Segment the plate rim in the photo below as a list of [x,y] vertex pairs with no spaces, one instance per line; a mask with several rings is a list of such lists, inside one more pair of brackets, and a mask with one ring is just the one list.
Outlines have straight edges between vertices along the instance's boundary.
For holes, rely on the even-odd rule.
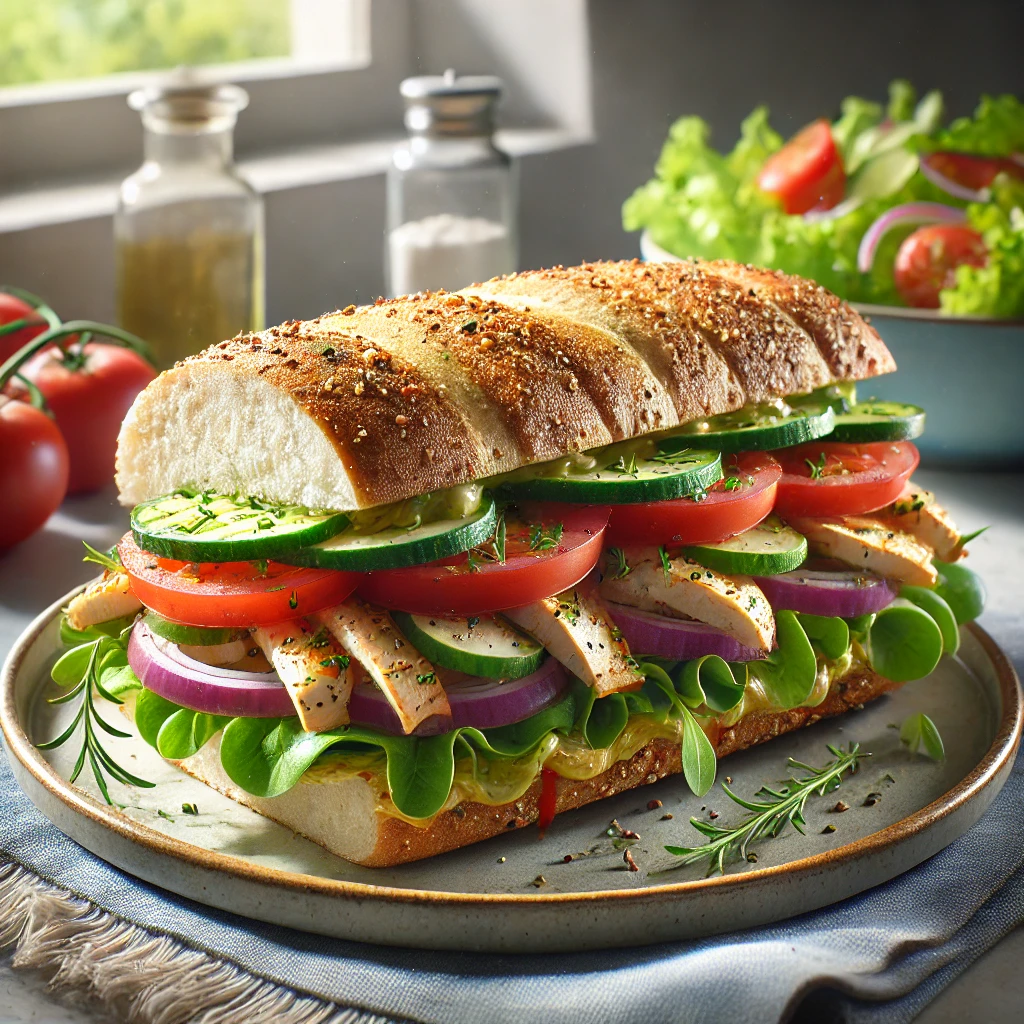
[[723,888],[731,890],[781,877],[815,873],[820,869],[852,864],[921,833],[962,808],[995,781],[1015,758],[1024,728],[1024,695],[1014,666],[995,640],[975,621],[964,626],[977,639],[995,669],[1003,708],[993,741],[977,765],[945,794],[899,821],[841,847],[781,864],[742,872],[627,889],[599,890],[571,893],[464,893],[408,888],[328,878],[256,864],[234,855],[208,850],[167,835],[121,813],[64,780],[35,747],[18,718],[15,697],[15,680],[31,646],[71,599],[88,585],[88,581],[70,591],[35,617],[16,640],[0,672],[0,726],[9,752],[49,794],[75,813],[114,832],[119,837],[202,870],[284,890],[355,901],[379,900],[416,905],[474,906],[488,904],[523,906],[580,904],[584,906],[611,901],[643,902],[668,897],[682,898]]

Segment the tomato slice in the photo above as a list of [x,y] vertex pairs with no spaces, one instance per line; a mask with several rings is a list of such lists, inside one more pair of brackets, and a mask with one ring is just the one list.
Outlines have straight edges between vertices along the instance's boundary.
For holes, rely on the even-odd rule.
[[472,551],[420,566],[367,573],[359,587],[359,595],[376,604],[413,613],[469,616],[525,605],[558,593],[577,584],[594,568],[599,558],[609,514],[608,507],[548,503],[540,504],[523,503],[518,509],[509,506],[505,514],[505,561],[497,561],[490,543]]
[[831,516],[860,514],[878,510],[896,499],[919,462],[919,450],[910,442],[889,443],[849,444],[833,442],[812,442],[775,453],[782,466],[783,474],[778,484],[775,511],[784,518],[791,516]]
[[846,179],[840,155],[833,138],[829,122],[823,118],[804,128],[766,161],[758,176],[758,186],[762,191],[777,196],[787,214],[802,214],[813,209],[832,209],[843,197]]
[[956,268],[963,264],[979,267],[987,263],[987,248],[981,234],[969,226],[958,224],[930,225],[917,229],[904,240],[897,253],[894,268],[894,278],[897,290],[908,305],[920,308],[939,308],[941,289],[954,286],[956,282]]
[[753,452],[726,456],[723,461],[723,478],[709,489],[706,497],[699,501],[685,498],[612,507],[608,538],[610,544],[696,544],[716,542],[745,531],[763,520],[772,510],[782,469],[776,459],[768,452]]
[[926,156],[923,161],[951,180],[968,188],[979,190],[990,186],[998,174],[1005,173],[1018,179],[1024,179],[1024,166],[1009,157],[987,157],[948,151],[937,151]]
[[130,578],[133,592],[145,605],[164,617],[189,625],[211,627],[228,626],[242,628],[269,624],[306,615],[342,601],[353,592],[361,574],[319,569],[304,569],[271,562],[188,563],[157,557],[139,548],[129,532],[117,545],[121,561]]

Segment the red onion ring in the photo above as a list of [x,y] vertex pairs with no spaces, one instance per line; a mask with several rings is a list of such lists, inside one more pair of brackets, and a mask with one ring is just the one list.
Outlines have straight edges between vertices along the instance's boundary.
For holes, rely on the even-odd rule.
[[868,229],[861,240],[858,252],[858,270],[862,273],[867,273],[871,270],[878,247],[885,234],[894,227],[903,224],[961,223],[967,219],[964,210],[944,204],[929,202],[912,202],[893,207],[880,216]]
[[128,663],[145,687],[170,701],[196,711],[232,717],[286,717],[295,715],[294,706],[286,688],[275,672],[257,673],[212,667],[187,657],[171,642],[155,635],[141,620],[132,630],[127,651]]
[[769,577],[755,577],[754,581],[765,594],[774,610],[786,609],[809,614],[850,618],[879,611],[889,605],[898,594],[887,580],[869,573],[853,571],[830,571],[799,569]]
[[728,661],[751,661],[766,658],[767,652],[745,646],[725,631],[702,622],[676,619],[609,602],[612,617],[636,657],[655,656],[678,660],[689,660],[708,655],[717,655]]
[[[563,693],[569,681],[567,672],[559,662],[550,657],[533,673],[520,679],[504,681],[479,677],[472,677],[444,686],[452,713],[452,718],[437,716],[427,719],[416,728],[415,734],[421,736],[441,734],[461,727],[494,728],[522,721],[548,706]],[[365,683],[354,688],[349,704],[351,722],[399,735],[404,734],[398,716],[378,686]]]

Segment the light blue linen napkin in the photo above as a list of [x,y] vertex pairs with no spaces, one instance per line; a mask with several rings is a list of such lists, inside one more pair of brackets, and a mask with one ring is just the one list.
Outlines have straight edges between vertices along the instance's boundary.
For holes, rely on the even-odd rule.
[[461,954],[376,947],[294,932],[215,911],[134,879],[84,851],[41,816],[16,785],[5,757],[0,759],[0,852],[118,916],[229,960],[261,976],[342,1005],[367,1009],[390,1017],[448,1024],[536,1024],[590,1024],[602,1020],[633,1024],[755,1024],[786,1019],[802,1001],[809,1019],[860,1022],[909,1020],[971,962],[1024,919],[1024,758],[1019,759],[1004,789],[979,824],[943,852],[887,884],[833,906],[778,925],[700,941],[612,951],[535,956]]

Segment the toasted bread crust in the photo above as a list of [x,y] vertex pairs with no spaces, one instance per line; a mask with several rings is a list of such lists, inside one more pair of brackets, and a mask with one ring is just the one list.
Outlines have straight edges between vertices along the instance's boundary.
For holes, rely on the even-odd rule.
[[[426,293],[345,310],[221,343],[164,373],[142,393],[125,422],[118,450],[118,482],[129,505],[185,483],[299,504],[312,493],[327,507],[360,508],[394,501],[740,408],[743,404],[803,393],[836,381],[861,379],[896,368],[882,341],[854,310],[810,281],[728,262],[659,264],[625,261],[513,274],[452,294]],[[326,483],[317,490],[297,472],[276,473],[262,453],[312,423],[324,436],[316,456]],[[239,394],[259,403],[272,398],[256,382],[285,397],[266,427],[239,411]],[[186,398],[203,390],[205,422],[200,430]],[[156,443],[161,436],[200,453],[191,457]],[[332,450],[339,460],[338,471],[328,466]]]
[[[435,816],[424,828],[374,809],[376,795],[369,782],[350,776],[339,782],[311,781],[278,798],[258,799],[239,790],[221,770],[215,740],[195,756],[177,766],[243,804],[309,838],[336,854],[366,866],[383,867],[410,862],[460,848],[538,821],[541,784],[539,779],[516,801],[496,806],[469,801]],[[862,705],[899,686],[865,668],[859,668],[833,684],[821,705],[778,712],[755,712],[710,736],[719,758]],[[556,810],[562,813],[682,771],[680,745],[660,738],[588,781],[556,778]]]
[[[468,802],[437,815],[425,829],[379,813],[377,847],[363,863],[369,866],[392,866],[456,849],[538,821],[541,784],[539,778],[519,800],[499,806]],[[866,669],[852,672],[833,685],[821,705],[778,712],[756,712],[744,717],[735,726],[721,730],[713,740],[716,756],[720,758],[865,704],[900,686]],[[632,758],[617,763],[603,773],[583,782],[559,777],[556,782],[558,814],[683,771],[680,745],[657,739],[638,751]]]

